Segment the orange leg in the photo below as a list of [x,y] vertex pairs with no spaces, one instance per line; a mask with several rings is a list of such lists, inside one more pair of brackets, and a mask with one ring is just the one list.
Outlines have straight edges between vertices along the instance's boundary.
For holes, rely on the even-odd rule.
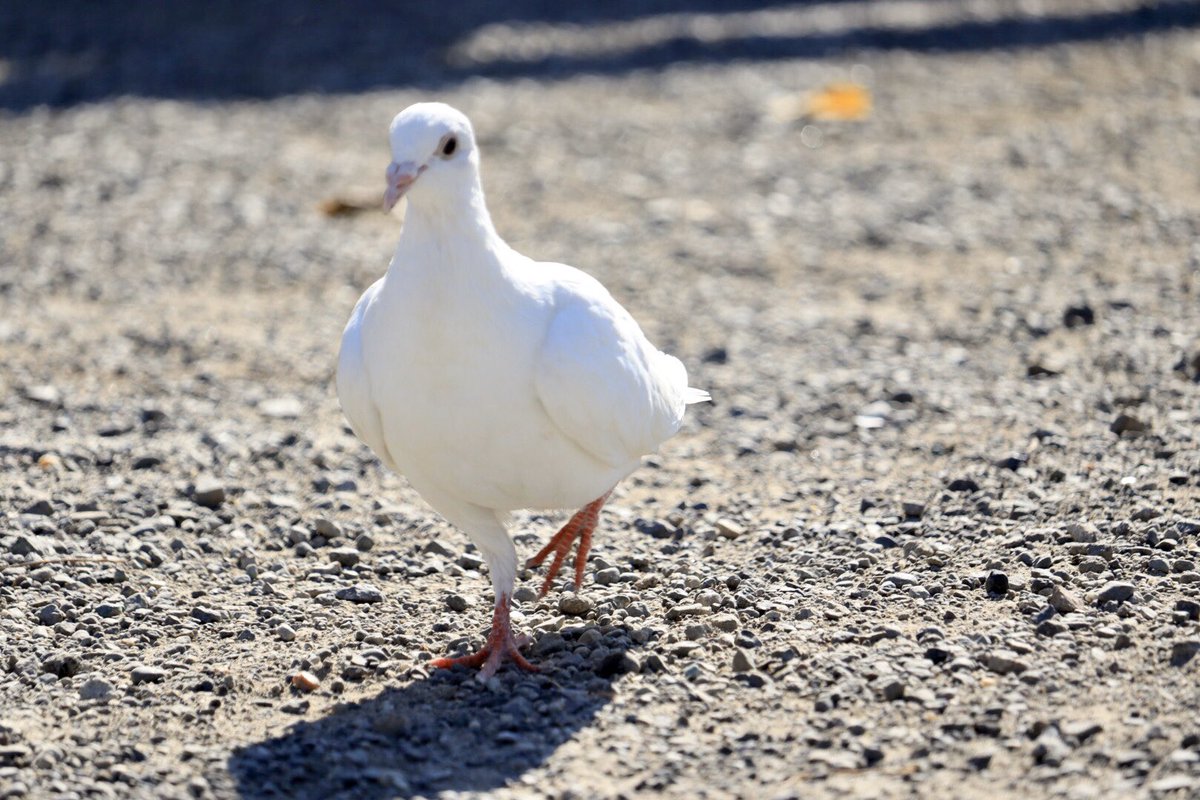
[[520,654],[519,648],[529,643],[530,639],[526,636],[513,634],[510,622],[510,602],[507,595],[501,595],[495,607],[492,628],[486,643],[480,650],[473,654],[460,657],[435,659],[430,664],[436,668],[448,668],[459,665],[475,668],[483,667],[479,674],[479,680],[486,680],[496,673],[502,663],[506,658],[511,660],[522,669],[535,672],[540,671]]
[[552,551],[555,555],[540,591],[540,596],[545,596],[563,564],[574,542],[578,537],[579,543],[574,563],[575,573],[575,587],[577,591],[581,587],[588,553],[590,549],[593,534],[598,522],[600,510],[610,495],[611,489],[602,496],[575,513],[561,529],[555,534],[544,548],[526,563],[529,568],[540,566]]

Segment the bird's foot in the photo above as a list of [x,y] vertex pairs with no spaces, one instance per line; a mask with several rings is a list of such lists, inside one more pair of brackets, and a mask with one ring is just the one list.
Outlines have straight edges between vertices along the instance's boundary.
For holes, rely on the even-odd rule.
[[436,668],[448,668],[460,665],[480,669],[478,680],[486,681],[492,677],[506,658],[512,660],[519,668],[536,673],[539,669],[520,654],[519,649],[531,643],[532,639],[526,635],[513,633],[510,622],[510,602],[507,595],[501,595],[495,607],[492,628],[485,645],[476,653],[459,657],[434,659],[430,664]]
[[582,585],[584,572],[593,534],[598,522],[600,511],[612,490],[575,513],[551,539],[543,549],[526,563],[529,568],[540,566],[551,552],[555,554],[540,590],[539,596],[546,596],[566,558],[574,542],[578,537],[579,543],[574,563],[575,577],[574,584],[577,591]]

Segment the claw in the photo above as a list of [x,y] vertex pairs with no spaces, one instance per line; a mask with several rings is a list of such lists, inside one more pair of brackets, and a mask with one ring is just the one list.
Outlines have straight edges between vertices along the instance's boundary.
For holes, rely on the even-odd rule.
[[602,496],[575,513],[550,540],[545,547],[526,563],[527,568],[539,567],[552,551],[555,555],[539,592],[539,597],[545,597],[577,537],[580,543],[574,560],[575,590],[581,588],[588,554],[601,509],[613,490],[609,490]]
[[536,673],[539,669],[520,654],[519,649],[531,643],[532,639],[525,635],[513,635],[510,622],[510,601],[507,595],[501,595],[495,607],[492,628],[486,643],[479,651],[465,656],[441,658],[431,661],[431,666],[435,668],[449,668],[460,665],[472,668],[481,668],[477,677],[481,682],[490,679],[497,671],[506,658],[513,661],[519,668]]

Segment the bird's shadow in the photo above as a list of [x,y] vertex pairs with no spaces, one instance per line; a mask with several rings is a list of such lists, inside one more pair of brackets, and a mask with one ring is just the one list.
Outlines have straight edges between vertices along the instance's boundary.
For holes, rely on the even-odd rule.
[[[228,760],[229,771],[242,798],[360,798],[367,800],[435,795],[443,791],[490,791],[510,783],[548,760],[557,748],[590,723],[613,696],[613,684],[622,673],[621,663],[629,640],[623,627],[608,629],[602,645],[583,658],[568,649],[538,661],[542,671],[531,675],[507,665],[488,685],[477,682],[473,669],[436,670],[401,687],[389,688],[368,699],[342,704],[322,718],[297,722],[280,735],[235,750]],[[567,645],[586,629],[564,631]]]

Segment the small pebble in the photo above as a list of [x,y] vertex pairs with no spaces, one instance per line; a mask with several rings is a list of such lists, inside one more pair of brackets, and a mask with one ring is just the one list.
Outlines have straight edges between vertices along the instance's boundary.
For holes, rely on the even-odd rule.
[[1112,601],[1123,602],[1130,600],[1133,596],[1136,589],[1132,583],[1117,581],[1111,581],[1102,588],[1097,595],[1097,603],[1101,604]]
[[163,681],[166,675],[165,670],[158,667],[143,665],[135,665],[130,672],[133,685],[145,683],[155,683]]
[[593,604],[589,599],[572,594],[565,594],[559,601],[558,607],[560,612],[569,616],[584,616],[593,610]]
[[109,682],[101,678],[90,678],[81,685],[79,689],[79,696],[81,700],[106,700],[112,697],[115,692],[115,687]]
[[299,690],[307,692],[315,691],[320,685],[320,679],[313,673],[306,671],[302,671],[292,675],[291,680],[291,685]]

